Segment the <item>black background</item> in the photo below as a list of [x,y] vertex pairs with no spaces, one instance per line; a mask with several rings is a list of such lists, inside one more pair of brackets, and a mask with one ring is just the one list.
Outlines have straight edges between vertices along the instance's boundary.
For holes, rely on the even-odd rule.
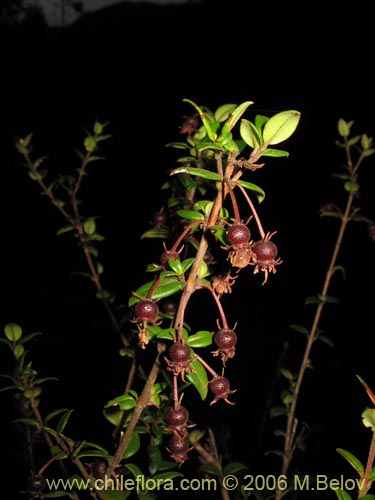
[[[373,10],[372,2],[322,3],[262,5],[251,2],[205,2],[200,4],[164,6],[125,3],[95,12],[62,29],[31,22],[22,29],[2,28],[2,112],[1,123],[2,163],[1,218],[3,243],[2,274],[3,304],[2,323],[19,322],[27,333],[40,330],[45,334],[33,350],[34,363],[41,376],[56,375],[62,382],[49,388],[48,405],[77,408],[72,430],[80,438],[94,439],[98,427],[106,427],[101,416],[102,404],[122,391],[122,361],[117,354],[118,340],[109,330],[104,316],[87,281],[69,274],[85,264],[69,236],[55,237],[62,222],[18,163],[13,139],[34,132],[35,154],[48,156],[51,175],[71,172],[78,167],[73,149],[81,144],[84,128],[90,128],[95,119],[111,122],[107,129],[114,136],[102,146],[106,161],[93,166],[83,188],[86,212],[100,216],[98,224],[107,241],[102,246],[105,283],[125,305],[132,290],[150,278],[143,270],[159,253],[159,243],[139,238],[165,200],[160,188],[176,156],[164,144],[181,138],[178,127],[191,108],[181,100],[188,98],[213,109],[226,102],[255,101],[249,112],[270,115],[287,108],[302,111],[299,128],[285,146],[291,156],[271,162],[251,180],[263,187],[267,195],[259,210],[266,230],[278,230],[277,243],[284,262],[263,288],[251,272],[243,273],[233,294],[225,298],[230,325],[238,321],[239,350],[226,372],[237,391],[234,407],[194,402],[192,412],[201,425],[214,428],[224,455],[230,460],[245,461],[252,471],[273,471],[274,461],[263,456],[266,447],[276,445],[266,415],[268,400],[285,340],[292,341],[288,362],[296,369],[303,345],[298,336],[290,335],[289,323],[308,323],[313,312],[303,306],[305,297],[320,291],[335,235],[336,220],[318,218],[321,204],[341,196],[339,185],[330,175],[345,161],[336,145],[338,119],[354,120],[354,132],[374,135],[374,96],[371,69],[375,45],[372,28]],[[312,427],[301,469],[310,474],[351,474],[334,448],[347,448],[365,461],[371,434],[362,426],[360,413],[370,403],[354,374],[360,374],[370,385],[375,383],[372,348],[374,283],[373,246],[363,225],[352,225],[339,261],[347,270],[345,281],[337,275],[330,293],[340,299],[340,304],[325,308],[322,327],[335,346],[316,345],[312,354],[315,370],[307,373],[299,414]],[[374,218],[374,167],[372,157],[362,171],[360,203],[368,217]],[[14,436],[4,427],[3,452],[12,482],[17,482]],[[190,319],[202,329],[213,329],[215,319],[196,298],[197,316]],[[11,420],[10,401],[4,393],[6,423]],[[206,325],[199,324],[204,309]],[[7,355],[0,356],[6,367]]]

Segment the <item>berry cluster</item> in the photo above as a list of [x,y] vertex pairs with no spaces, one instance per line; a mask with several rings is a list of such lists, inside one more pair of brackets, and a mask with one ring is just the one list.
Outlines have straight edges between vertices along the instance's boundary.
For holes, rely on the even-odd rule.
[[178,402],[176,407],[169,405],[165,413],[165,419],[168,425],[165,430],[173,433],[169,441],[167,448],[172,457],[177,463],[182,464],[187,458],[187,454],[191,449],[187,429],[194,426],[194,424],[188,424],[189,416],[188,410]]
[[[267,282],[270,273],[275,273],[278,265],[282,262],[278,255],[278,248],[271,239],[277,232],[265,233],[253,204],[239,181],[242,167],[254,169],[263,166],[254,163],[256,158],[247,160],[237,159],[238,152],[228,153],[227,157],[210,155],[197,149],[199,172],[198,178],[186,175],[180,183],[171,181],[169,185],[172,192],[168,208],[159,210],[154,216],[150,237],[163,238],[163,250],[157,263],[149,266],[148,271],[160,272],[145,298],[138,294],[139,302],[135,303],[134,320],[137,324],[139,344],[144,348],[152,338],[164,342],[169,338],[173,340],[164,357],[167,372],[171,374],[173,391],[168,408],[165,413],[166,431],[172,433],[167,448],[171,456],[177,463],[182,464],[191,448],[189,440],[189,412],[181,403],[180,379],[185,387],[188,382],[195,385],[203,400],[209,390],[212,397],[210,406],[221,401],[231,404],[230,396],[235,393],[225,373],[227,363],[235,357],[237,341],[236,325],[229,328],[222,304],[222,296],[231,292],[241,270],[252,265],[254,274],[264,273],[263,285]],[[208,290],[217,307],[219,314],[216,331],[203,331],[192,335],[185,319],[191,294],[204,290]],[[217,189],[217,177],[214,184],[215,203],[200,199],[199,195],[206,193],[209,183],[204,180],[200,183],[200,177],[206,165],[207,158],[208,173],[216,159],[218,173],[222,174],[221,188]],[[181,128],[181,133],[186,134],[191,156],[194,155],[195,135],[200,133],[198,114],[186,118]],[[213,359],[220,358],[221,368],[219,374],[197,350],[213,344],[217,347],[210,352]],[[236,197],[237,192],[243,193],[249,205],[251,213],[247,220],[241,218]],[[180,291],[179,304],[159,309],[156,301],[173,294]],[[250,220],[255,220],[260,236],[254,240],[249,225]],[[171,292],[164,293],[158,288],[158,294],[153,294],[161,282],[167,288],[172,283]],[[203,373],[205,387],[197,387],[201,375],[194,377],[197,372]],[[234,216],[230,216],[225,204],[229,196]],[[164,323],[169,322],[163,333],[159,327]],[[222,250],[229,252],[224,259]],[[197,172],[198,168],[193,168],[190,173]],[[210,180],[211,173],[205,178]]]
[[270,240],[275,233],[267,233],[263,239],[254,242],[250,241],[251,233],[247,225],[241,222],[235,222],[228,227],[226,231],[226,238],[231,247],[222,247],[226,250],[230,250],[228,258],[232,266],[239,269],[245,268],[249,265],[255,265],[254,274],[260,271],[265,273],[263,284],[267,282],[269,272],[276,273],[276,266],[282,263],[281,259],[277,257],[278,249],[275,243]]

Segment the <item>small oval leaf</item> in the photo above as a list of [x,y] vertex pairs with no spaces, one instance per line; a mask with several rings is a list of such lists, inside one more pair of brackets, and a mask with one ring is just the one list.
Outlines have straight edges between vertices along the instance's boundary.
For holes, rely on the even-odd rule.
[[264,142],[272,145],[280,143],[286,140],[293,134],[296,129],[300,119],[301,113],[295,110],[291,110],[289,111],[285,111],[278,113],[270,118],[266,123],[264,127],[263,134]]

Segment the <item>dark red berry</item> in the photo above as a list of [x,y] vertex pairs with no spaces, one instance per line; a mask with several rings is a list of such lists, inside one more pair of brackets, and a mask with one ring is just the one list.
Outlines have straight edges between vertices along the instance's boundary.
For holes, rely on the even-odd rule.
[[171,315],[174,316],[177,310],[177,306],[176,303],[169,300],[162,302],[162,309],[165,314]]
[[214,339],[216,344],[220,349],[224,349],[225,350],[230,349],[234,347],[237,341],[237,337],[236,333],[228,328],[224,328],[216,332]]
[[188,438],[185,437],[183,438],[179,436],[173,435],[175,436],[172,436],[169,442],[168,448],[171,453],[177,455],[183,455],[188,451],[189,447],[189,442]]
[[159,313],[159,309],[156,303],[149,299],[145,299],[136,303],[135,308],[136,319],[139,321],[144,321],[152,323],[154,322]]
[[165,418],[168,424],[174,427],[183,426],[187,421],[189,417],[189,413],[187,409],[185,407],[181,406],[179,406],[176,410],[173,406],[169,406],[171,407],[168,407],[165,414]]
[[191,351],[190,347],[185,344],[184,344],[177,342],[170,347],[169,352],[170,357],[173,362],[178,363],[186,363],[190,358]]
[[215,396],[219,396],[228,393],[230,388],[230,384],[229,380],[225,377],[221,376],[222,377],[217,377],[213,379],[210,383],[210,389]]
[[178,252],[171,251],[167,250],[166,250],[161,254],[160,259],[160,264],[161,262],[162,266],[166,266],[168,264],[168,260],[171,259],[172,261],[176,261],[180,256]]
[[277,247],[272,241],[268,240],[260,240],[254,244],[252,249],[256,256],[256,259],[258,263],[266,265],[273,262],[276,258],[278,251]]
[[107,468],[107,461],[98,459],[93,462],[91,470],[94,477],[97,478],[103,478]]
[[158,228],[165,227],[167,222],[167,215],[162,212],[156,212],[154,215],[153,220],[155,227]]
[[232,223],[226,231],[226,237],[231,246],[235,246],[233,247],[244,245],[248,243],[251,237],[251,233],[249,229],[245,224],[241,223]]

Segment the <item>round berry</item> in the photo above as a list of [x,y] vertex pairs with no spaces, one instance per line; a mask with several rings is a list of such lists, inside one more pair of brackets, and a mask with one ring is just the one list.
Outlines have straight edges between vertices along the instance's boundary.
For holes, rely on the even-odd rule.
[[160,259],[160,264],[161,262],[162,266],[166,266],[168,264],[168,260],[171,259],[172,261],[176,261],[180,256],[178,252],[168,251],[170,250],[166,250],[161,254]]
[[135,313],[138,321],[143,321],[150,322],[150,323],[154,322],[159,313],[159,309],[156,303],[149,299],[145,299],[136,303],[135,308]]
[[183,426],[187,421],[189,417],[189,413],[187,409],[185,407],[181,406],[175,409],[173,406],[169,406],[171,407],[168,407],[165,414],[165,418],[169,425],[176,427],[179,426]]
[[237,341],[237,336],[235,332],[234,331],[227,328],[224,328],[216,332],[214,339],[217,346],[221,349],[230,349],[234,347]]
[[232,223],[226,231],[226,237],[231,246],[236,246],[243,245],[249,242],[251,235],[249,228],[245,224],[241,223]]
[[169,349],[169,354],[172,361],[178,363],[183,363],[187,362],[190,358],[191,351],[190,347],[185,344],[180,343],[176,341]]
[[264,264],[270,263],[274,261],[277,255],[278,251],[277,247],[272,241],[268,240],[260,240],[255,243],[252,249],[256,256],[257,262]]
[[218,396],[221,395],[226,394],[228,393],[230,388],[230,384],[229,380],[225,377],[221,376],[222,377],[217,377],[213,379],[210,383],[210,389],[214,395]]
[[181,455],[187,452],[189,448],[189,442],[188,438],[182,438],[178,436],[174,435],[170,439],[168,447],[170,451],[174,454]]
[[154,215],[153,220],[155,227],[158,228],[165,227],[167,222],[167,215],[162,212],[156,212]]
[[92,473],[95,478],[103,478],[107,468],[107,462],[104,460],[100,460],[98,459],[94,461],[92,465]]
[[162,303],[162,309],[164,313],[170,315],[174,316],[175,315],[177,311],[177,307],[176,303],[170,300],[167,300]]

